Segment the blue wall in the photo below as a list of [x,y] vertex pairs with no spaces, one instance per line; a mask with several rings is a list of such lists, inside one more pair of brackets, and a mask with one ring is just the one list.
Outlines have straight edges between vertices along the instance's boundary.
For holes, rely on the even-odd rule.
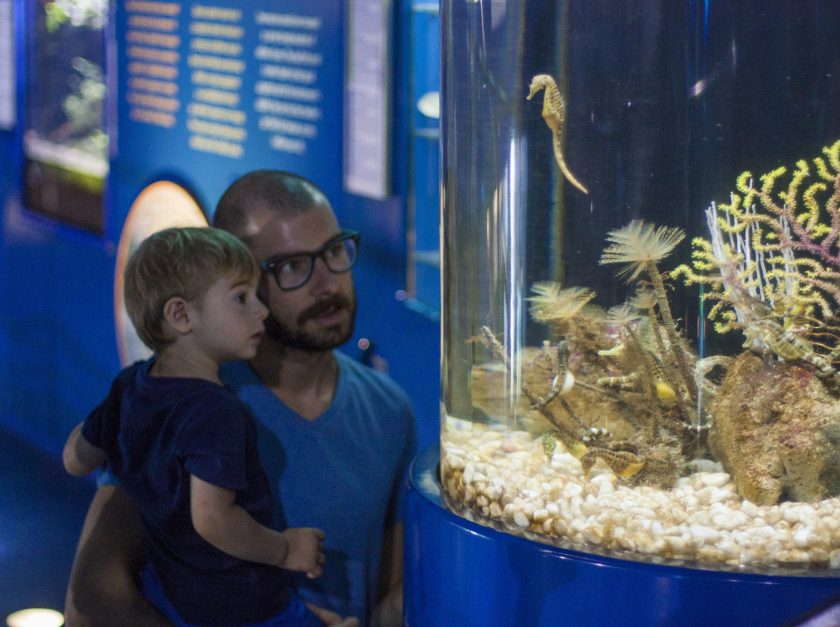
[[[328,96],[319,133],[304,156],[293,157],[269,150],[263,134],[249,123],[244,156],[236,159],[188,150],[181,121],[170,130],[132,122],[125,102],[112,99],[116,132],[106,192],[105,230],[100,236],[37,214],[22,206],[22,130],[0,131],[0,205],[3,217],[0,227],[0,422],[56,455],[69,431],[101,398],[119,367],[113,311],[113,286],[117,244],[126,215],[137,194],[149,183],[163,178],[182,183],[209,215],[225,185],[254,167],[290,169],[310,177],[327,191],[344,225],[363,231],[363,254],[355,272],[360,304],[355,336],[344,349],[350,354],[384,368],[405,388],[414,403],[422,446],[436,441],[438,429],[439,370],[439,334],[437,321],[412,310],[402,301],[406,282],[406,160],[401,153],[405,150],[407,128],[401,91],[407,81],[405,47],[400,43],[401,21],[394,17],[394,117],[392,127],[393,194],[384,200],[372,200],[345,193],[342,187],[343,68],[345,44],[343,3],[309,2],[306,10],[322,14],[323,53],[327,60],[319,76],[321,91]],[[126,56],[122,39],[127,24],[119,6],[115,21],[117,46],[112,49],[119,73],[111,97],[126,93]],[[277,1],[272,10],[295,10],[297,3]],[[373,350],[364,354],[358,347],[360,337],[369,340]],[[230,4],[248,11],[252,2]],[[22,50],[22,28],[18,28],[18,50]],[[19,91],[25,79],[21,67]]]

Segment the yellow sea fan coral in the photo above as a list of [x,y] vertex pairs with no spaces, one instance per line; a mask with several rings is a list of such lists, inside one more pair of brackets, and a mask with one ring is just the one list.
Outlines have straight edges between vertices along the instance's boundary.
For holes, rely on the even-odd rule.
[[812,317],[812,321],[799,330],[804,336],[821,333],[819,319],[828,320],[840,306],[840,140],[822,149],[822,156],[797,160],[792,168],[781,166],[758,177],[761,186],[756,186],[753,174],[748,171],[739,175],[729,203],[713,203],[706,211],[710,239],[694,239],[691,266],[684,264],[671,273],[672,277],[683,276],[686,283],[704,285],[704,298],[717,301],[708,313],[709,320],[717,320],[716,331],[744,329],[769,315],[775,317],[786,329],[797,316]]

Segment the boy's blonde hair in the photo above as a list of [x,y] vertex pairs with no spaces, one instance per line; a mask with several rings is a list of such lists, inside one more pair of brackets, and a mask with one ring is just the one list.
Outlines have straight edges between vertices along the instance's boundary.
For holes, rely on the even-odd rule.
[[258,263],[244,243],[228,232],[213,227],[175,227],[157,232],[145,239],[131,256],[125,268],[124,297],[127,312],[141,340],[153,351],[158,352],[173,341],[163,327],[165,302],[176,296],[191,302],[201,299],[217,280],[229,276],[238,281],[250,282],[258,280],[260,272]]

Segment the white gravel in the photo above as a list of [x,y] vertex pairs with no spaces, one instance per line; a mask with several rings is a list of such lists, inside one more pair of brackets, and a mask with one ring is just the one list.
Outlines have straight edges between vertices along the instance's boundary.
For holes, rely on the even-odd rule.
[[583,475],[579,461],[558,444],[549,461],[543,451],[540,438],[524,431],[510,432],[450,419],[442,437],[442,480],[447,496],[465,510],[499,522],[513,532],[580,548],[614,549],[652,556],[734,566],[795,565],[840,568],[840,498],[830,498],[817,503],[786,502],[772,506],[758,506],[739,497],[728,475],[713,464],[699,462],[698,467],[705,470],[680,479],[672,490],[626,486],[606,467],[597,462],[588,479]]

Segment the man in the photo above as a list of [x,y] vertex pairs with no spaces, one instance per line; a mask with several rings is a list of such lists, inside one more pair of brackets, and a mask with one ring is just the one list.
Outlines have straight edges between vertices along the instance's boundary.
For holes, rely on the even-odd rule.
[[[222,377],[252,409],[260,425],[259,442],[261,457],[279,505],[279,525],[319,527],[325,531],[327,562],[321,579],[297,581],[300,594],[330,625],[344,616],[357,616],[362,625],[400,625],[402,602],[402,525],[399,521],[401,482],[416,445],[409,400],[393,381],[333,350],[352,336],[356,303],[350,269],[357,258],[358,234],[341,230],[327,199],[313,184],[295,175],[274,171],[254,171],[235,181],[219,200],[213,224],[234,233],[249,246],[263,267],[259,295],[269,310],[266,332],[256,357],[249,363],[232,363],[223,369]],[[136,510],[118,487],[106,486],[97,492],[84,526],[68,590],[67,607],[68,624],[155,624],[153,610],[145,604],[130,575],[143,560]]]

